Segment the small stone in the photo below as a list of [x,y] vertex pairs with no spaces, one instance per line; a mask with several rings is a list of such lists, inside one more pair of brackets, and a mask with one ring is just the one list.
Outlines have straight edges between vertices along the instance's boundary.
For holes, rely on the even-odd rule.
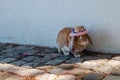
[[14,71],[13,72],[21,76],[33,76],[38,74],[42,74],[45,73],[43,70],[31,69],[20,67],[22,68],[18,68],[18,70]]
[[43,66],[41,67],[36,67],[36,69],[45,70],[43,71],[49,72],[50,70],[55,68],[55,66]]
[[44,74],[36,76],[33,80],[56,80],[56,78],[57,76],[53,74]]
[[101,80],[105,77],[101,74],[95,73],[90,73],[86,74],[83,78],[83,80]]
[[120,61],[115,60],[111,60],[105,65],[110,66],[112,67],[111,72],[111,74],[120,75]]
[[[15,76],[10,76],[10,77],[4,80],[23,80],[25,80],[21,77]],[[2,80],[3,80],[5,79],[3,79],[0,78]],[[10,74],[9,73],[9,75],[10,75]]]
[[58,67],[60,68],[68,70],[75,68],[75,65],[73,64],[62,64]]
[[111,66],[115,68],[120,67],[120,61],[115,60],[111,60],[105,65],[107,65]]
[[96,70],[100,67],[107,63],[109,61],[106,59],[102,59],[98,60],[92,60],[83,62],[80,66],[84,68]]
[[111,74],[120,76],[120,67],[116,67],[118,68],[113,68],[113,71],[112,69]]
[[0,74],[0,80],[24,80],[22,79],[24,78],[20,77],[7,73],[4,73]]
[[55,79],[58,80],[76,80],[77,78],[73,75],[60,75]]
[[0,80],[5,80],[7,78],[11,77],[11,75],[5,72],[0,72]]
[[107,61],[109,62],[97,69],[96,70],[96,71],[105,73],[110,74],[110,73],[113,74],[120,75],[120,61],[114,60],[109,60],[111,61]]
[[37,74],[41,74],[45,73],[45,71],[36,69],[29,68],[19,67],[9,64],[1,64],[0,62],[0,69],[1,71],[10,72],[16,74],[20,76],[32,76]]
[[102,66],[95,70],[97,72],[109,74],[111,73],[113,68],[110,66],[105,65],[103,66]]
[[5,72],[0,71],[0,75],[4,74]]
[[76,68],[69,70],[64,69],[60,68],[54,68],[50,70],[47,72],[54,74],[58,74],[56,75],[61,74],[67,74],[78,75],[82,75],[92,72],[90,70],[84,69]]
[[14,65],[8,64],[4,64],[0,63],[0,71],[6,71],[7,72],[13,68],[14,68]]
[[120,80],[120,76],[110,75],[106,77],[102,80]]
[[111,59],[116,60],[120,61],[120,56],[116,56]]
[[86,74],[92,72],[90,70],[84,69],[76,68],[72,70],[68,70],[64,73],[76,75],[81,75],[82,76]]
[[60,68],[53,68],[55,69],[51,69],[51,70],[47,72],[54,74],[63,74],[67,72],[68,71]]

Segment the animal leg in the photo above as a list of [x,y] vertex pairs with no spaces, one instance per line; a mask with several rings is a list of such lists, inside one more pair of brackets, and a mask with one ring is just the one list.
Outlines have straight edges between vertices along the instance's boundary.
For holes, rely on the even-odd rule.
[[69,54],[70,50],[68,47],[64,46],[62,49],[64,55],[69,55],[70,53]]
[[59,53],[62,53],[61,47],[57,46],[59,47],[57,48]]

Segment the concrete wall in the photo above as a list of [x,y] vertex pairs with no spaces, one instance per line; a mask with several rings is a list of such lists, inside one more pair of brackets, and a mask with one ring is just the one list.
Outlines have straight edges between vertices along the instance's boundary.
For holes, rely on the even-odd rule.
[[120,34],[119,36],[120,30],[120,0],[0,0],[0,42],[9,42],[16,43],[41,45],[46,46],[55,47],[56,45],[56,38],[58,31],[64,27],[69,26],[74,27],[72,26],[84,25],[89,30],[89,34],[90,34],[93,40],[94,44],[94,46],[89,46],[88,50],[89,49],[95,51],[110,52],[114,52],[119,53],[120,51]]

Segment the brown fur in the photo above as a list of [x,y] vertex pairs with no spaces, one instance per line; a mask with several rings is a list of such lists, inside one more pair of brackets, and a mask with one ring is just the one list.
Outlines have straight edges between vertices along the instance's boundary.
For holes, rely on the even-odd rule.
[[[79,52],[80,54],[85,48],[86,50],[86,48],[88,44],[89,41],[92,45],[92,41],[89,35],[87,34],[81,36],[75,37],[74,36],[72,49],[70,49],[70,45],[69,44],[72,38],[70,35],[71,29],[73,28],[67,27],[63,29],[59,32],[57,39],[58,49],[58,50],[61,54],[62,51],[65,55],[68,55],[70,51],[75,57],[80,57],[80,56]],[[85,29],[84,26],[77,26],[79,27],[75,28],[75,31],[81,31]]]

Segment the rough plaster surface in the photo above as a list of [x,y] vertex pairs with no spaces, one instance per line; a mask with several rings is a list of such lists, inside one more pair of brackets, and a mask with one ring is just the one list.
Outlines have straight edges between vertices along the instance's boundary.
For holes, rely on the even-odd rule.
[[0,0],[0,42],[10,42],[14,43],[31,44],[41,45],[45,46],[56,47],[56,38],[58,31],[64,27],[69,26],[74,27],[72,26],[84,25],[89,31],[89,33],[93,40],[94,44],[93,46],[89,46],[88,50],[89,49],[95,51],[111,52],[119,53],[120,49],[120,34],[119,36],[120,29],[119,24],[120,26],[120,0],[63,0],[15,0]]

